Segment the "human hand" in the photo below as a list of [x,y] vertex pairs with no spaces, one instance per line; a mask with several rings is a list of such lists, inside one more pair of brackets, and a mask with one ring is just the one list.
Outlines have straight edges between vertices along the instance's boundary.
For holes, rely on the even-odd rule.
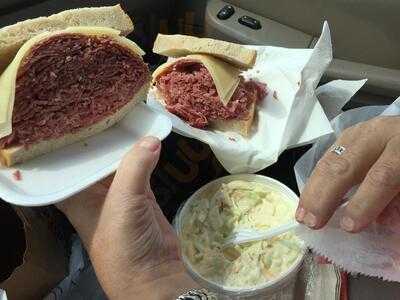
[[345,151],[340,155],[330,150],[321,158],[313,172],[300,197],[300,202],[296,214],[296,219],[311,228],[318,229],[324,226],[338,207],[342,204],[343,198],[352,187],[361,184],[358,190],[345,207],[343,218],[341,220],[341,227],[348,232],[359,232],[373,221],[381,219],[381,217],[390,214],[391,207],[397,207],[400,189],[400,117],[379,117],[346,129],[337,140],[335,145],[344,147]]
[[113,181],[109,178],[91,187],[77,195],[59,204],[58,208],[67,216],[78,232],[89,254],[100,283],[110,299],[129,299],[134,295],[141,299],[167,299],[176,296],[179,292],[195,285],[187,275],[180,260],[179,250],[177,237],[172,227],[166,219],[157,203],[150,186],[150,176],[156,165],[160,154],[161,144],[159,140],[148,136],[135,145],[122,161]]

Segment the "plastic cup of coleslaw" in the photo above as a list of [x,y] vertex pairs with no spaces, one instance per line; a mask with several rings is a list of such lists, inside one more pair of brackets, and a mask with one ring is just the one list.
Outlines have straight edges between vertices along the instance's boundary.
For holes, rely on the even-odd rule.
[[[306,251],[304,243],[295,236],[293,232],[289,232],[271,240],[255,242],[233,247],[221,247],[221,239],[225,237],[236,228],[248,224],[255,224],[273,226],[293,219],[295,208],[299,200],[296,194],[285,185],[274,179],[264,176],[252,174],[242,174],[223,177],[208,183],[197,191],[181,206],[174,220],[174,225],[180,241],[183,262],[188,272],[196,282],[205,288],[216,293],[219,299],[258,299],[270,296],[290,288],[293,290],[297,275],[301,267]],[[239,185],[239,191],[234,192],[228,189]]]

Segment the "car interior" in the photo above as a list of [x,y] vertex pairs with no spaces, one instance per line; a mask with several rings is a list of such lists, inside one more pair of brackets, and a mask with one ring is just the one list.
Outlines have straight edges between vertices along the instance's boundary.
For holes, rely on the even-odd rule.
[[[334,59],[319,84],[336,79],[356,80],[368,78],[367,83],[357,95],[346,105],[345,109],[355,108],[367,105],[386,105],[392,103],[400,94],[400,26],[398,26],[400,6],[400,2],[393,0],[374,1],[370,0],[333,0],[329,1],[319,0],[276,1],[268,0],[200,0],[196,1],[174,0],[148,0],[144,1],[126,0],[115,1],[111,0],[71,0],[67,1],[53,0],[9,0],[0,2],[0,28],[23,20],[56,13],[68,9],[90,6],[98,6],[120,4],[133,19],[135,26],[134,32],[128,37],[133,40],[147,52],[144,59],[153,70],[166,59],[151,52],[154,41],[158,33],[172,34],[176,33],[213,38],[245,44],[274,46],[292,48],[313,48],[321,32],[324,21],[328,22],[332,37]],[[353,275],[350,280],[349,291],[350,299],[398,299],[400,292],[400,285],[372,279],[363,276]],[[14,243],[19,248],[24,243],[19,240]],[[93,277],[93,272],[87,274],[88,278]]]
[[[321,0],[317,1],[303,0],[294,2],[285,0],[277,2],[268,0],[260,2],[255,0],[241,1],[222,1],[218,0],[206,1],[157,1],[153,0],[143,1],[36,1],[11,0],[0,3],[0,26],[14,23],[18,20],[35,17],[85,5],[107,5],[121,3],[135,21],[135,30],[134,37],[146,50],[150,49],[157,33],[180,33],[217,38],[244,44],[269,45],[296,48],[312,48],[317,40],[324,21],[328,21],[331,31],[334,50],[334,60],[326,73],[326,79],[360,79],[368,77],[368,81],[364,89],[369,95],[362,100],[362,104],[374,103],[373,98],[380,104],[389,102],[400,92],[400,58],[398,54],[400,50],[400,30],[396,24],[398,18],[397,13],[400,8],[400,3],[393,1],[344,1],[338,0],[326,2]],[[157,57],[149,57],[150,63],[157,63]],[[376,96],[370,99],[370,95]]]

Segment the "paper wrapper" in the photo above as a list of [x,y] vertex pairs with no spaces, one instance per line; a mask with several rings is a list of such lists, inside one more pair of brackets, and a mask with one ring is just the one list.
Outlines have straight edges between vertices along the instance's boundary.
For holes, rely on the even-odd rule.
[[253,78],[267,84],[269,93],[259,106],[256,119],[257,125],[253,133],[249,139],[243,138],[239,134],[197,129],[190,126],[174,115],[169,113],[155,98],[153,92],[149,92],[148,104],[171,118],[175,132],[185,136],[194,138],[209,144],[215,155],[227,171],[231,173],[254,173],[267,167],[276,162],[281,152],[290,147],[311,142],[321,136],[331,133],[332,129],[326,116],[316,97],[315,89],[319,82],[322,75],[332,60],[332,48],[329,28],[327,23],[325,23],[319,40],[314,49],[291,49],[268,46],[246,46],[258,50],[257,59],[254,67],[243,74],[245,78]]
[[[392,215],[390,219],[384,225],[374,223],[365,230],[357,234],[353,234],[347,233],[340,229],[339,221],[344,212],[342,206],[323,229],[314,231],[302,226],[297,230],[298,235],[316,252],[326,257],[350,273],[359,273],[370,276],[382,277],[385,280],[400,282],[400,215]],[[391,106],[372,106],[360,108],[348,111],[341,114],[335,118],[331,122],[334,133],[319,139],[313,146],[295,165],[295,171],[297,183],[300,190],[302,190],[314,167],[323,154],[334,142],[337,136],[346,128],[380,115],[400,115],[400,97]]]

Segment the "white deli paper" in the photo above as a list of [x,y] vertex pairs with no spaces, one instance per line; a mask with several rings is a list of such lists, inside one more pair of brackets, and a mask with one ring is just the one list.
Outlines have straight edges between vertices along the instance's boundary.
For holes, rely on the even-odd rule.
[[254,68],[243,73],[244,78],[253,78],[267,84],[269,93],[259,106],[256,121],[257,127],[249,139],[244,138],[238,134],[198,129],[190,126],[176,116],[170,113],[156,100],[152,91],[149,94],[147,103],[154,108],[169,116],[172,120],[174,131],[185,136],[194,138],[210,145],[217,158],[229,173],[255,173],[275,163],[280,155],[285,149],[311,142],[322,136],[333,132],[329,121],[317,99],[315,90],[322,76],[332,59],[332,48],[329,27],[325,21],[321,36],[314,49],[291,49],[268,46],[247,46],[257,50],[257,59]]
[[[375,276],[387,280],[400,282],[400,220],[399,207],[393,210],[392,216],[383,223],[374,223],[362,232],[355,234],[347,233],[340,229],[340,219],[343,215],[343,207],[341,207],[324,228],[316,231],[303,226],[297,229],[297,234],[316,252],[324,256],[345,270],[352,273],[359,273],[370,276]],[[334,142],[337,136],[346,128],[380,115],[400,115],[400,97],[391,106],[372,106],[355,109],[343,113],[332,120],[333,134],[320,138],[313,146],[295,165],[295,171],[298,188],[302,190],[314,167],[323,154]]]

